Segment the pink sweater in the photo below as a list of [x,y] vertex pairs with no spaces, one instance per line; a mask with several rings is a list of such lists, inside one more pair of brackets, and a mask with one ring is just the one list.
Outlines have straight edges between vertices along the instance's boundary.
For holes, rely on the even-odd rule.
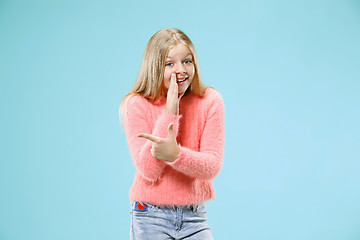
[[[148,202],[153,204],[178,206],[195,204],[206,200],[215,198],[215,193],[212,182],[221,169],[224,150],[224,104],[221,96],[214,88],[207,88],[204,97],[199,97],[191,93],[181,98],[179,105],[179,117],[165,112],[166,98],[162,97],[153,103],[138,95],[130,95],[125,101],[122,112],[123,122],[130,152],[136,169],[133,185],[130,190],[130,201]],[[137,133],[148,133],[165,138],[167,134],[168,125],[174,121],[174,132],[180,148],[180,154],[174,162],[166,162],[154,158],[151,153],[152,142],[143,138],[137,137]]]

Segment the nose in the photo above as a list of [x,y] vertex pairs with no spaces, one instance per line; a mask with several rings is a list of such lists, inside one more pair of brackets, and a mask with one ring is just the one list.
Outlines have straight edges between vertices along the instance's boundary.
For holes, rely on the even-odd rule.
[[183,65],[182,64],[178,64],[176,69],[176,73],[179,74],[185,74],[186,72],[186,71]]

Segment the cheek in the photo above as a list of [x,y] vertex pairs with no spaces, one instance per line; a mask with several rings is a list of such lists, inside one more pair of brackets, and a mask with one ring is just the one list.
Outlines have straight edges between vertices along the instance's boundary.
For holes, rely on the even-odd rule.
[[191,66],[188,66],[186,70],[187,70],[188,74],[193,75],[194,75],[195,71],[195,66],[193,65],[189,65]]
[[165,71],[164,70],[163,81],[163,86],[164,84],[165,88],[169,88],[170,82],[171,73],[169,73]]
[[190,79],[191,77],[191,82],[192,82],[195,75],[195,68],[194,67],[188,70],[190,71],[188,72],[189,74]]

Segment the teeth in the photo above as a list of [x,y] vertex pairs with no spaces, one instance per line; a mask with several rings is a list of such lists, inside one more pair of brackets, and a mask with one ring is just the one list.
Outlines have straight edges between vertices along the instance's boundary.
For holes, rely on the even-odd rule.
[[180,82],[182,82],[186,80],[188,79],[186,78],[185,78],[181,80],[177,80],[178,84]]

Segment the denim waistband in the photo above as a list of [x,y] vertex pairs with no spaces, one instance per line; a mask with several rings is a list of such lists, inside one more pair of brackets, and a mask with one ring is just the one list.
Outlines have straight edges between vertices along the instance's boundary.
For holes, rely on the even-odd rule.
[[183,210],[187,209],[195,211],[198,209],[205,209],[206,207],[206,203],[205,201],[203,202],[191,204],[185,205],[178,205],[160,204],[152,203],[137,201],[133,201],[135,202],[131,202],[131,205],[133,209],[136,203],[139,203],[144,204],[149,206],[153,206],[164,209],[183,209]]

